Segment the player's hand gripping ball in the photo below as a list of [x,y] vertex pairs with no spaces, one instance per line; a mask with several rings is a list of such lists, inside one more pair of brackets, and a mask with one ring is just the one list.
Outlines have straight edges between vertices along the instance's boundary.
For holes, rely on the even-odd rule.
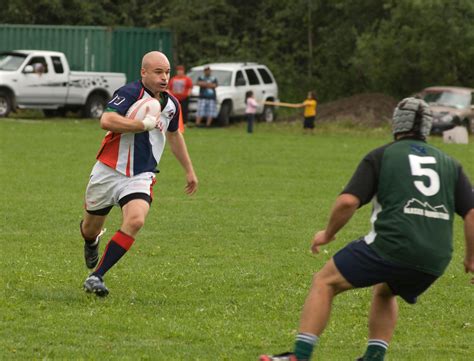
[[147,131],[152,130],[158,127],[159,119],[161,112],[161,104],[157,99],[153,98],[143,98],[134,103],[129,109],[125,117],[132,119],[142,121],[144,124],[144,130]]

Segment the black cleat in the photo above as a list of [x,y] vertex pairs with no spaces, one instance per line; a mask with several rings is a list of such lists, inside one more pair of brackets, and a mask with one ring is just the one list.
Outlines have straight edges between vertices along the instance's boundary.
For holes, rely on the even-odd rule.
[[93,269],[97,264],[99,260],[99,253],[98,255],[99,249],[100,238],[106,231],[106,229],[103,229],[96,238],[95,242],[91,244],[84,243],[84,257],[86,265],[89,269]]
[[98,296],[100,297],[104,297],[108,295],[109,291],[105,285],[101,277],[100,276],[91,274],[85,281],[83,287],[86,292],[90,293],[94,293]]

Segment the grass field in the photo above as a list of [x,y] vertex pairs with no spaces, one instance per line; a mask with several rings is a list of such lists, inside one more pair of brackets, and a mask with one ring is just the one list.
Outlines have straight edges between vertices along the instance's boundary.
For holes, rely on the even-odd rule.
[[[282,352],[292,347],[301,308],[313,275],[343,244],[368,232],[370,207],[362,208],[325,252],[317,256],[309,255],[309,244],[314,232],[325,226],[329,209],[363,155],[373,148],[390,141],[389,129],[365,129],[326,125],[313,136],[303,136],[299,124],[258,124],[255,135],[246,135],[243,124],[223,129],[190,129],[184,134],[201,184],[198,193],[190,198],[184,194],[184,176],[177,162],[167,150],[161,163],[154,203],[146,224],[129,253],[105,277],[111,293],[105,300],[85,294],[81,286],[88,272],[83,263],[82,242],[78,228],[82,213],[82,199],[96,151],[104,134],[95,121],[16,119],[0,121],[0,177],[1,181],[0,256],[0,360],[256,360],[259,354]],[[474,360],[474,296],[462,267],[463,249],[462,221],[456,220],[454,258],[445,275],[412,307],[401,302],[399,323],[386,360]],[[370,298],[370,290],[357,290],[336,298],[332,319],[315,353],[315,360],[353,360],[364,352],[366,340],[366,320]],[[469,145],[445,145],[436,137],[433,142],[463,163],[470,178],[474,179],[474,138]],[[120,212],[114,208],[107,223],[107,239],[120,227]]]

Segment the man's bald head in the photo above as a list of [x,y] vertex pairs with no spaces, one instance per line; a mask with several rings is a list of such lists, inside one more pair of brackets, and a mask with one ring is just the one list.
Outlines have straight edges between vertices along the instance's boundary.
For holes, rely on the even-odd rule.
[[157,51],[152,51],[144,55],[142,59],[141,75],[143,84],[156,95],[158,93],[165,91],[167,87],[169,79],[170,69],[170,64],[168,59],[164,53]]
[[153,67],[158,64],[161,65],[167,65],[169,68],[169,61],[166,55],[161,52],[157,51],[152,51],[145,54],[142,59],[142,68],[148,69],[151,67]]

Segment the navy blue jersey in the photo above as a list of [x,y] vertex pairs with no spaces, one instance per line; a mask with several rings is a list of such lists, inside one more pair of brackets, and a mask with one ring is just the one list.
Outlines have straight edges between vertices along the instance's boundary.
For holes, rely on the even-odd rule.
[[[139,133],[116,133],[109,131],[106,135],[97,156],[99,161],[127,176],[131,176],[145,172],[156,172],[158,164],[163,152],[166,140],[166,131],[174,132],[178,130],[179,124],[179,113],[180,109],[178,101],[175,97],[164,91],[159,99],[162,107],[161,115],[159,119],[160,125],[159,127],[150,131],[146,131]],[[112,99],[107,105],[106,111],[113,111],[125,117],[128,110],[138,100],[149,97],[153,97],[153,93],[144,87],[141,81],[136,81],[125,85],[117,90]]]

